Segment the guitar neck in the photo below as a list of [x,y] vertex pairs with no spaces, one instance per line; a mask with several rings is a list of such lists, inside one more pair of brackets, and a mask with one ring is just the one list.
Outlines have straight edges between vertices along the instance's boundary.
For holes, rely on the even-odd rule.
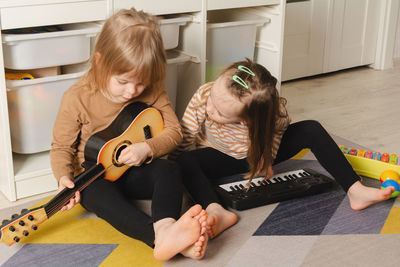
[[74,196],[77,191],[81,191],[85,188],[92,182],[101,176],[105,172],[105,168],[102,164],[98,164],[93,166],[86,171],[75,177],[74,182],[75,185],[74,188],[65,188],[61,191],[53,198],[49,202],[43,206],[48,218],[49,218],[57,212],[70,201],[70,199]]

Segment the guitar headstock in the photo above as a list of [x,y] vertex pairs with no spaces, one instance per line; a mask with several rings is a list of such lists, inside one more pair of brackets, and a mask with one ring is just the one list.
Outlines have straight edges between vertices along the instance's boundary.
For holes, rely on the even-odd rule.
[[3,220],[2,224],[0,228],[1,229],[0,242],[6,243],[10,246],[15,243],[20,241],[24,237],[28,236],[32,231],[36,231],[38,229],[38,225],[47,220],[47,215],[43,207],[40,207],[29,210],[27,209],[23,209],[20,214],[15,214],[9,219]]

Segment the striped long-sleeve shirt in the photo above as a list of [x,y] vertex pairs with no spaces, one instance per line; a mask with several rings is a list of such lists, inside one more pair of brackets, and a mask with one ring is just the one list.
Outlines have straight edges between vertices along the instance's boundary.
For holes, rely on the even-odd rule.
[[[213,121],[206,115],[206,105],[213,82],[206,84],[199,88],[190,101],[186,109],[181,122],[183,133],[183,143],[178,148],[177,153],[194,149],[208,147],[214,148],[228,155],[237,159],[242,159],[247,157],[249,145],[248,130],[247,126],[238,123],[224,124],[220,124]],[[283,135],[289,124],[290,120],[283,102],[280,106],[281,114],[286,114],[286,116],[277,118],[273,142],[272,153],[273,158],[275,158]]]

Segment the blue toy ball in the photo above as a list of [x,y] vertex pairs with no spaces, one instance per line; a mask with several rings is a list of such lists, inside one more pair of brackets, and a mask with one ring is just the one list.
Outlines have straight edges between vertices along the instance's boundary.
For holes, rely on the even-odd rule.
[[392,198],[397,197],[400,193],[400,186],[398,182],[394,180],[389,179],[385,181],[381,184],[381,189],[387,188],[389,186],[393,186],[395,188],[395,192],[393,192],[391,196]]

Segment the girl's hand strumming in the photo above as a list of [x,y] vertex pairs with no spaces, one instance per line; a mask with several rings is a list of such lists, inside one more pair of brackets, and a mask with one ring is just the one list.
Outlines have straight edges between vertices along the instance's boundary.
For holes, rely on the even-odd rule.
[[122,163],[129,166],[139,166],[144,162],[150,157],[152,156],[152,152],[151,149],[147,143],[143,142],[139,143],[138,143],[130,145],[124,149],[122,151],[118,159],[118,162]]
[[[59,181],[59,183],[58,192],[62,191],[65,188],[74,188],[75,185],[71,178],[67,176],[62,176]],[[80,202],[80,193],[81,192],[77,191],[74,196],[70,199],[69,203],[62,207],[61,210],[62,211],[69,210],[73,207],[78,203]]]

